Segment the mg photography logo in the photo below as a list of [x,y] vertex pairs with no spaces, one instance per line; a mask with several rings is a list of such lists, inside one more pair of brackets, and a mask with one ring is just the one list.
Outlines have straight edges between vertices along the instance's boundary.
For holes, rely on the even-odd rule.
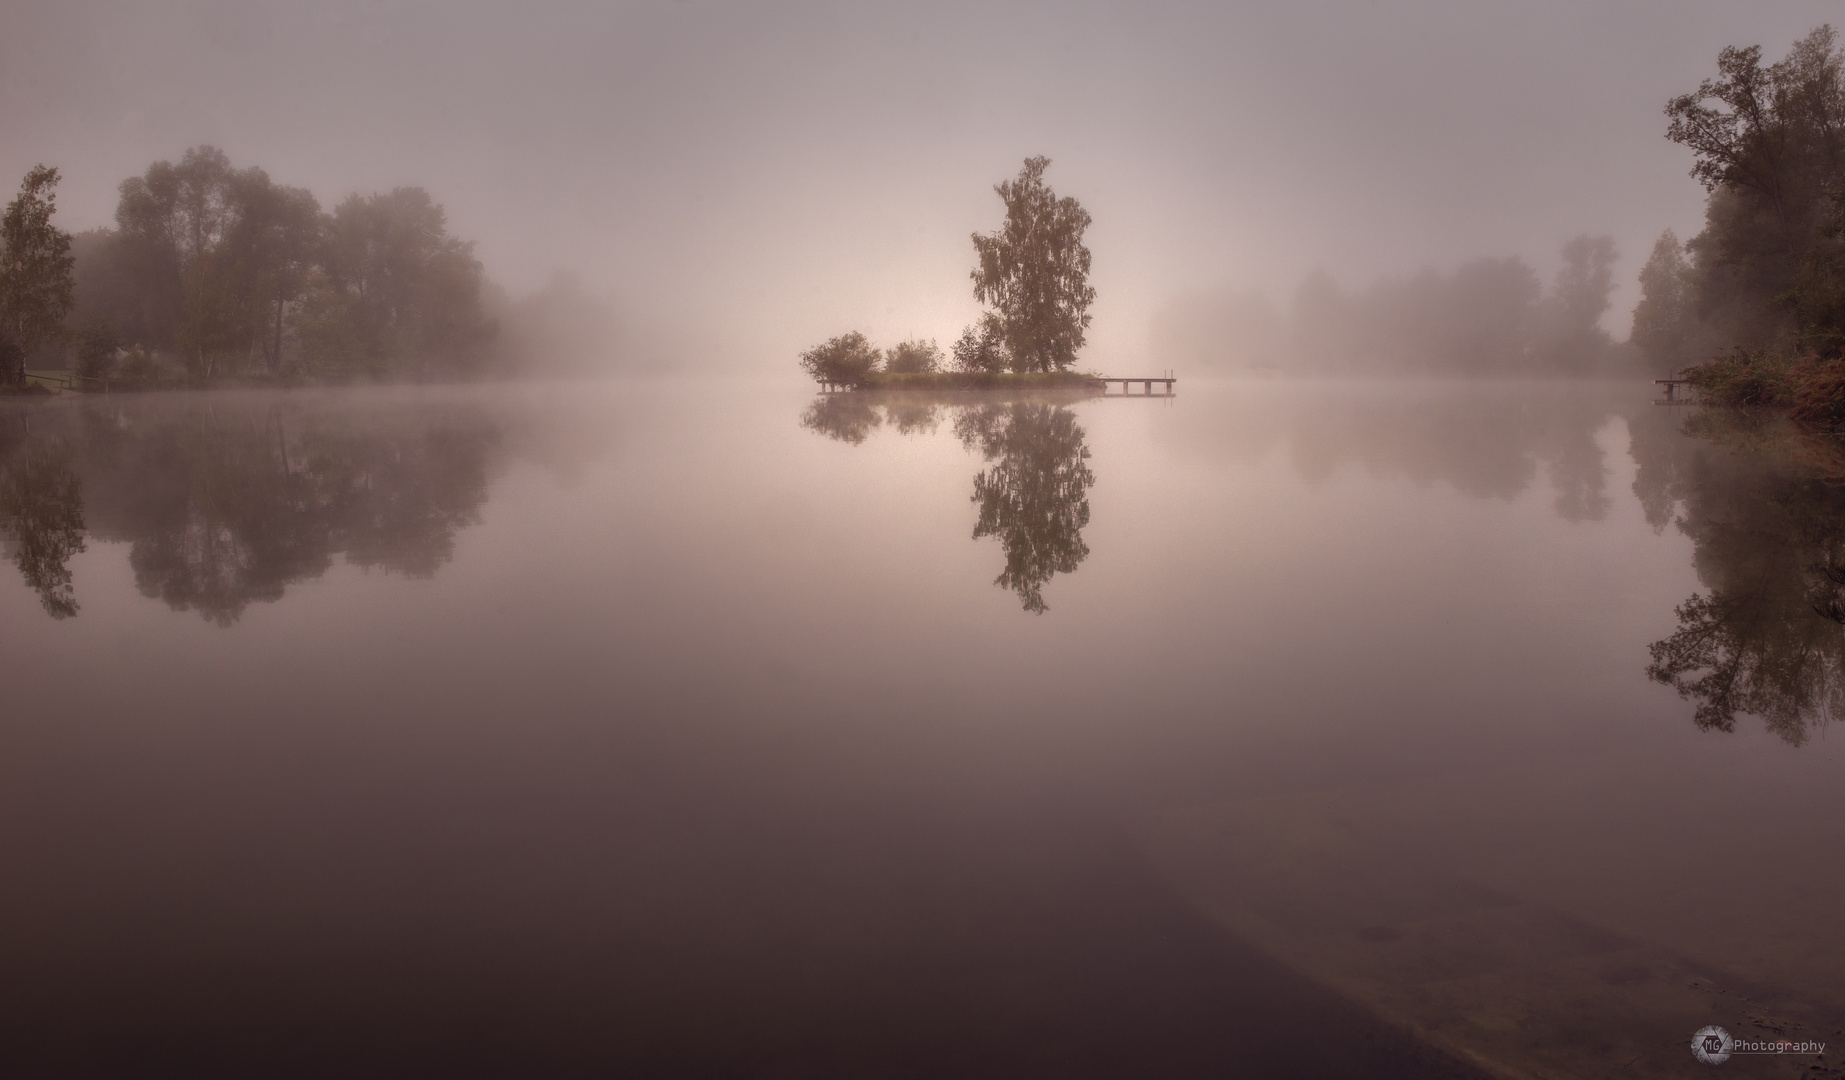
[[1718,1065],[1728,1060],[1734,1049],[1734,1040],[1725,1029],[1715,1026],[1706,1026],[1695,1033],[1691,1043],[1693,1054],[1700,1062],[1710,1065]]
[[1697,1060],[1708,1065],[1720,1065],[1735,1055],[1814,1055],[1823,1053],[1826,1044],[1820,1042],[1781,1040],[1740,1041],[1733,1038],[1724,1028],[1712,1025],[1699,1029],[1694,1035],[1691,1042],[1692,1053]]

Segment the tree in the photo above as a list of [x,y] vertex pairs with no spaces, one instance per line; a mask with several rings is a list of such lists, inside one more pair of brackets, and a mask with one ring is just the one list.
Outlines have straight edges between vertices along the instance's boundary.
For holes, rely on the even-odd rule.
[[1604,364],[1614,343],[1598,322],[1610,306],[1613,287],[1612,267],[1619,256],[1612,237],[1581,235],[1565,243],[1561,250],[1562,262],[1545,305],[1538,346],[1541,359],[1551,368],[1580,373]]
[[968,326],[952,348],[952,357],[955,370],[973,373],[995,373],[1004,371],[1011,366],[1011,359],[1004,344],[1003,333],[999,318],[991,313],[985,313],[977,324]]
[[1512,372],[1527,363],[1541,288],[1537,275],[1521,258],[1515,257],[1478,259],[1458,267],[1444,284],[1427,334],[1434,339],[1428,343],[1421,332],[1402,342],[1404,348],[1430,350],[1437,366],[1460,372],[1480,374]]
[[801,354],[799,362],[803,370],[822,384],[856,387],[864,385],[881,360],[881,353],[869,343],[862,333],[854,331],[834,338]]
[[909,374],[934,372],[939,369],[942,353],[935,341],[918,339],[893,346],[886,354],[885,370],[892,373]]
[[1087,282],[1092,256],[1081,240],[1092,218],[1073,198],[1058,199],[1042,178],[1050,159],[1040,156],[1027,159],[1018,177],[994,187],[1006,208],[1005,225],[991,236],[972,236],[979,262],[971,273],[975,299],[996,309],[1001,335],[1015,370],[1036,372],[1067,369],[1084,343],[1095,291]]
[[1674,232],[1667,228],[1656,241],[1649,259],[1638,274],[1643,296],[1634,311],[1630,340],[1651,360],[1674,371],[1687,357],[1690,334],[1695,317],[1691,305],[1691,267]]
[[498,330],[481,305],[481,264],[473,258],[473,245],[448,234],[444,209],[421,187],[404,187],[385,194],[347,197],[324,222],[319,274],[305,305],[303,335],[307,357],[323,370],[357,372],[374,376],[423,373],[469,366]]
[[60,178],[57,169],[39,165],[26,174],[18,195],[0,217],[0,379],[23,384],[25,358],[36,345],[58,334],[73,297],[71,236],[50,223],[55,210],[55,187]]
[[1719,76],[1667,103],[1668,138],[1690,148],[1695,156],[1691,172],[1710,193],[1704,230],[1687,244],[1694,258],[1696,306],[1714,347],[1789,345],[1799,328],[1796,313],[1785,302],[1826,212],[1826,197],[1845,165],[1845,58],[1837,47],[1835,31],[1827,24],[1800,39],[1781,62],[1762,67],[1760,46],[1723,49],[1718,58]]
[[178,348],[195,375],[208,378],[224,363],[281,371],[291,328],[306,358],[323,372],[381,377],[465,368],[496,330],[481,304],[481,269],[470,244],[448,234],[445,212],[422,187],[346,199],[328,216],[308,190],[275,184],[261,168],[234,169],[222,151],[204,145],[188,150],[178,166],[162,161],[123,183],[114,242],[97,241],[93,296],[123,309],[117,321],[125,328],[144,327],[153,346]]
[[120,231],[134,250],[134,261],[145,290],[178,302],[170,323],[171,338],[155,344],[179,348],[194,376],[210,376],[216,355],[229,349],[239,336],[228,296],[220,248],[237,215],[234,194],[236,175],[226,154],[213,146],[188,148],[178,166],[164,160],[151,165],[142,176],[123,181],[116,216]]
[[107,379],[113,372],[117,350],[122,342],[112,322],[104,318],[92,318],[83,322],[75,335],[76,372],[79,376],[92,379]]
[[[1761,46],[1723,48],[1718,58],[1720,78],[1704,80],[1696,92],[1674,98],[1665,109],[1671,120],[1666,137],[1692,149],[1696,159],[1691,172],[1711,193],[1723,186],[1753,192],[1772,208],[1783,241],[1791,252],[1803,248],[1817,197],[1845,161],[1845,89],[1834,29],[1824,24],[1796,43],[1786,58],[1767,68],[1760,67]],[[1728,110],[1705,104],[1714,99]]]
[[281,367],[286,314],[304,293],[320,237],[320,205],[307,189],[278,186],[260,169],[252,168],[236,175],[233,187],[237,216],[225,239],[225,256],[232,279],[241,337],[247,338],[252,359],[259,350],[267,367],[273,373]]
[[152,344],[178,349],[194,377],[210,377],[222,357],[249,343],[253,316],[249,291],[243,280],[249,269],[238,260],[231,240],[248,213],[245,203],[255,189],[269,183],[259,169],[238,174],[223,151],[209,145],[189,148],[177,166],[164,160],[122,183],[116,217],[130,271],[150,303],[166,308],[165,317],[154,320],[159,335]]
[[1612,268],[1619,256],[1612,237],[1581,235],[1565,243],[1561,251],[1563,262],[1553,285],[1553,295],[1556,299],[1567,330],[1576,335],[1592,334],[1610,305],[1613,286]]

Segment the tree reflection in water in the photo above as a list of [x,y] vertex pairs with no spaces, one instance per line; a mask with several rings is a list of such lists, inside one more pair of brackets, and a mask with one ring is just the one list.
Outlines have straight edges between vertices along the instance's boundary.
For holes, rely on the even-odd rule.
[[60,618],[77,612],[67,561],[83,548],[85,532],[99,540],[127,543],[137,587],[143,594],[227,627],[253,602],[275,602],[289,584],[324,575],[338,555],[354,565],[427,578],[452,557],[455,533],[474,522],[485,496],[490,455],[498,430],[471,410],[406,415],[354,412],[303,414],[221,405],[178,412],[149,408],[88,409],[60,417],[64,433],[32,436],[0,453],[0,517],[16,562],[51,614]]
[[250,603],[278,601],[289,583],[320,576],[332,563],[328,524],[312,496],[312,477],[285,460],[286,435],[273,417],[226,422],[208,414],[138,432],[124,465],[140,476],[141,497],[121,512],[98,520],[98,537],[131,542],[130,561],[141,594],[162,600],[175,610],[193,610],[223,626],[233,623]]
[[1656,528],[1672,522],[1695,544],[1694,565],[1709,594],[1695,594],[1676,609],[1677,631],[1650,646],[1649,676],[1697,703],[1694,718],[1700,728],[1733,731],[1737,713],[1756,716],[1786,742],[1799,746],[1845,702],[1845,549],[1845,456],[1836,440],[1796,430],[1782,418],[1711,410],[1692,415],[1681,438],[1665,418],[1634,417],[1635,492]]
[[8,553],[48,614],[59,619],[75,615],[79,609],[68,564],[71,557],[85,549],[81,485],[70,467],[71,447],[62,439],[26,436],[0,463],[0,531]]
[[863,393],[847,393],[825,394],[819,397],[807,408],[801,419],[801,425],[833,439],[855,445],[862,444],[873,430],[881,426],[882,420],[877,410]]
[[910,396],[886,400],[862,392],[822,395],[802,414],[801,425],[833,439],[857,446],[887,421],[900,434],[932,433],[939,427],[944,412],[953,414],[953,430],[965,447],[980,453],[991,465],[975,476],[972,498],[979,511],[972,538],[994,537],[1000,541],[1007,563],[994,583],[1017,593],[1025,609],[1037,614],[1047,610],[1042,588],[1058,573],[1073,573],[1090,551],[1080,535],[1090,516],[1086,493],[1096,478],[1087,464],[1086,434],[1069,408],[1042,402],[929,401]]
[[955,430],[965,446],[979,450],[992,465],[975,476],[972,501],[980,508],[973,538],[992,536],[1001,542],[1007,564],[994,583],[1017,592],[1026,610],[1040,614],[1047,609],[1041,590],[1056,573],[1073,573],[1090,551],[1080,535],[1090,516],[1086,493],[1096,478],[1086,463],[1090,455],[1082,428],[1068,409],[1047,404],[1016,403],[969,408],[956,419]]

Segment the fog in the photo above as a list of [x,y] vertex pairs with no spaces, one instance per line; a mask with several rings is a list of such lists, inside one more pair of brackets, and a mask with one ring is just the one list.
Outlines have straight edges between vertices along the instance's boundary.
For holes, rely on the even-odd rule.
[[1839,1075],[1816,1047],[1845,1030],[1845,820],[1837,811],[1845,698],[1845,227],[1845,53],[1821,3],[1054,5],[273,3],[8,2],[0,16],[0,184],[21,183],[0,228],[0,1076],[407,1076],[1462,1078],[1684,1075],[1686,1055],[1767,1052],[1766,1075]]
[[204,143],[333,204],[346,195],[421,184],[446,207],[454,234],[474,240],[488,277],[517,299],[566,274],[616,311],[629,353],[736,371],[779,371],[802,346],[851,326],[881,341],[920,336],[948,340],[978,312],[969,291],[970,232],[993,228],[1001,212],[991,189],[1031,153],[1052,158],[1049,182],[1090,209],[1098,302],[1085,360],[1107,369],[1160,364],[1153,327],[1161,311],[1203,297],[1254,292],[1279,305],[1315,269],[1356,290],[1379,278],[1517,255],[1548,283],[1565,240],[1583,233],[1612,236],[1620,254],[1605,330],[1625,338],[1639,264],[1660,230],[1698,231],[1705,193],[1687,176],[1689,153],[1663,139],[1663,103],[1710,73],[1720,47],[1760,43],[1770,59],[1837,10],[1827,5],[1315,3],[1265,9],[1211,5],[562,4],[511,6],[441,3],[121,3],[13,2],[0,43],[0,175],[17,176],[39,161],[61,168],[60,223],[72,230],[111,224],[120,181]]

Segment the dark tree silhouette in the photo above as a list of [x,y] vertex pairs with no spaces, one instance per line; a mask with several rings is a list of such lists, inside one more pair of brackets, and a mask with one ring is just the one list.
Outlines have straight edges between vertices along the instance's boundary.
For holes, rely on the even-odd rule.
[[58,170],[41,165],[30,170],[22,182],[18,196],[0,214],[0,381],[24,382],[26,357],[38,344],[57,335],[72,304],[74,286],[71,236],[50,223],[55,211],[55,188],[60,179]]
[[882,353],[871,345],[862,333],[852,331],[834,338],[802,353],[799,358],[800,367],[823,386],[861,387],[878,367],[882,359]]
[[1820,26],[1804,37],[1778,62],[1763,66],[1761,46],[1724,48],[1718,57],[1716,77],[1703,80],[1696,91],[1675,97],[1666,106],[1668,138],[1693,152],[1692,173],[1709,192],[1704,229],[1685,244],[1690,260],[1684,280],[1692,301],[1677,306],[1678,326],[1648,325],[1652,341],[1673,340],[1702,360],[1732,346],[1783,349],[1801,344],[1838,346],[1839,339],[1825,337],[1830,324],[1837,322],[1835,306],[1826,302],[1827,282],[1808,280],[1812,254],[1827,255],[1839,242],[1821,230],[1845,157],[1845,59],[1832,26]]
[[978,262],[971,274],[977,300],[994,308],[1005,349],[1016,372],[1059,371],[1073,364],[1091,320],[1087,310],[1095,298],[1095,290],[1087,282],[1092,256],[1081,240],[1092,218],[1072,197],[1059,198],[1042,180],[1050,159],[1040,156],[1027,159],[1017,179],[995,185],[1007,211],[1003,227],[991,236],[973,235]]

